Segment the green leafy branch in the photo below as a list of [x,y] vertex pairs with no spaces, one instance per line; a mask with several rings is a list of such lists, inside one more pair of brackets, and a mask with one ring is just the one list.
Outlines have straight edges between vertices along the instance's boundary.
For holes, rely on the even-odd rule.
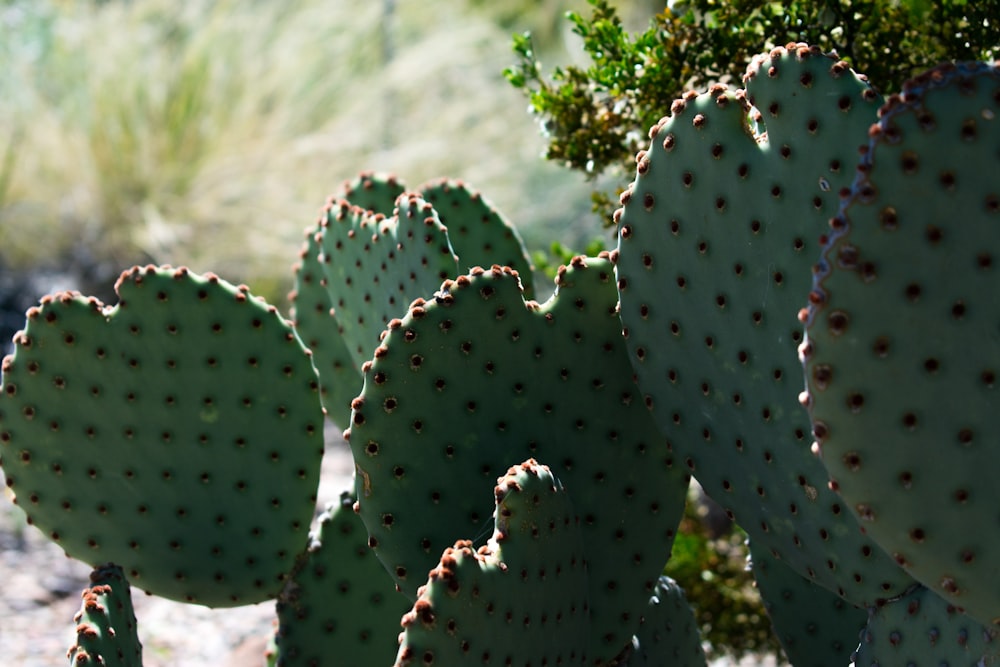
[[[515,35],[513,45],[518,62],[504,71],[509,82],[527,95],[549,141],[546,157],[586,174],[591,179],[606,172],[624,183],[632,170],[635,153],[645,146],[647,129],[668,112],[671,102],[687,89],[703,89],[715,81],[739,83],[751,56],[789,42],[807,42],[837,54],[892,93],[911,75],[945,60],[990,60],[1000,47],[1000,2],[993,0],[973,3],[966,0],[843,0],[767,2],[762,0],[694,0],[678,2],[652,19],[646,32],[630,35],[609,0],[589,0],[592,15],[567,14],[592,65],[555,67],[549,79],[544,74],[530,34]],[[609,225],[616,201],[607,191],[592,194],[594,208]]]

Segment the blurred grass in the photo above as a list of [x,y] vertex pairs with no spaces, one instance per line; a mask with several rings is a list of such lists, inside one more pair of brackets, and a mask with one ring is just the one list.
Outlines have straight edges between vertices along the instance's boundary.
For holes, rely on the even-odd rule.
[[[470,3],[441,0],[363,2],[231,0],[176,2],[169,0],[0,0],[0,258],[9,268],[58,263],[81,252],[121,268],[144,261],[190,265],[195,271],[214,271],[282,304],[304,228],[312,222],[328,193],[363,168],[394,172],[412,186],[439,175],[461,178],[478,188],[517,224],[531,249],[546,248],[555,240],[570,247],[583,247],[599,227],[589,210],[589,183],[539,158],[545,146],[520,94],[507,85],[500,72],[512,59],[509,32],[550,21],[560,2],[545,2],[534,16],[498,18]],[[549,42],[557,53],[562,42],[553,34]]]

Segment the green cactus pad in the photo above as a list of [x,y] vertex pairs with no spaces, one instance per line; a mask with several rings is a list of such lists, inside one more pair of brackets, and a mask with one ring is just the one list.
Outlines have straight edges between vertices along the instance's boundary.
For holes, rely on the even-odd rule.
[[489,533],[492,482],[514,461],[535,457],[546,460],[572,497],[587,545],[593,613],[599,616],[588,654],[595,659],[611,659],[629,642],[670,550],[686,497],[687,480],[637,394],[620,333],[611,263],[604,257],[576,259],[560,272],[555,295],[543,305],[523,301],[517,274],[508,268],[479,269],[446,284],[430,302],[416,302],[404,319],[391,322],[388,333],[365,370],[365,390],[356,401],[349,437],[356,464],[359,508],[377,555],[404,591],[412,595],[445,548],[470,537],[479,544]]
[[395,175],[366,171],[352,179],[343,183],[339,192],[334,199],[344,199],[352,205],[373,213],[380,213],[387,217],[392,215],[395,207],[397,198],[407,190]]
[[[717,86],[702,95],[688,94],[650,131],[651,147],[637,156],[637,177],[622,199],[616,267],[626,341],[644,398],[673,447],[705,489],[745,529],[759,548],[767,550],[798,572],[860,606],[904,591],[911,581],[861,530],[841,498],[827,489],[828,473],[810,452],[810,419],[799,402],[803,376],[796,352],[803,332],[797,315],[811,282],[818,237],[837,208],[837,192],[850,183],[858,150],[874,117],[879,96],[845,65],[804,46],[791,45],[755,59],[747,71],[745,92]],[[758,119],[757,133],[748,125],[747,116]]]
[[662,667],[668,665],[691,667],[707,664],[696,619],[683,590],[677,583],[668,577],[664,576],[658,581],[632,645],[623,657],[623,667]]
[[[363,171],[358,177],[343,183],[338,194],[330,198],[317,224],[307,230],[299,261],[294,268],[294,289],[289,297],[296,331],[311,353],[319,376],[324,406],[333,422],[346,428],[350,415],[350,401],[358,394],[363,382],[360,370],[340,333],[340,326],[334,316],[334,294],[328,288],[328,280],[323,268],[324,253],[321,246],[329,213],[343,199],[362,210],[387,216],[392,214],[396,198],[404,192],[403,185],[393,176]],[[383,326],[383,322],[372,326],[376,330]]]
[[[343,426],[349,422],[350,400],[356,396],[362,385],[360,366],[370,355],[389,320],[403,313],[412,300],[432,294],[443,279],[453,277],[471,266],[507,265],[519,271],[529,296],[532,284],[531,265],[517,231],[479,194],[460,182],[443,179],[427,183],[418,192],[404,196],[404,185],[393,176],[365,172],[342,185],[340,192],[329,200],[317,225],[309,229],[295,271],[295,288],[291,295],[295,328],[311,351],[320,379],[324,404],[332,420]],[[436,206],[446,211],[448,220],[440,219]],[[444,227],[446,223],[453,226],[451,233]]]
[[322,225],[306,232],[306,240],[300,253],[300,262],[294,267],[295,287],[289,298],[292,304],[293,325],[299,337],[310,351],[313,364],[318,374],[322,401],[328,416],[332,421],[344,429],[350,423],[350,403],[363,385],[363,378],[340,333],[337,321],[331,314],[333,307],[332,298],[326,287],[326,279],[320,259],[321,255],[319,245],[322,238]]
[[860,631],[865,627],[868,616],[865,610],[854,607],[838,596],[805,578],[775,558],[765,549],[757,550],[751,541],[751,563],[755,580],[775,633],[790,663],[796,667],[842,667],[848,662]]
[[300,558],[277,604],[279,624],[276,640],[277,665],[287,667],[302,665],[381,665],[390,663],[397,651],[401,617],[411,608],[411,601],[396,591],[392,581],[368,546],[365,527],[353,510],[354,496],[343,493],[339,503],[332,503],[320,517],[318,530],[308,552]]
[[74,618],[76,625],[76,642],[67,653],[71,666],[125,667],[142,667],[142,647],[137,634],[137,623],[134,613],[129,585],[120,567],[112,564],[104,564],[94,569],[90,576],[91,585],[83,591],[81,608]]
[[315,375],[307,353],[287,322],[270,306],[213,275],[199,276],[182,269],[147,267],[124,272],[115,287],[121,301],[113,308],[71,292],[50,296],[28,312],[26,330],[17,335],[15,353],[4,360],[0,413],[0,451],[6,479],[26,517],[70,555],[93,565],[110,561],[121,565],[133,585],[164,597],[214,606],[254,603],[277,595],[297,553],[305,547],[315,503],[323,445],[323,419]]
[[586,560],[579,520],[567,492],[548,468],[531,459],[509,470],[495,485],[495,526],[492,538],[478,550],[466,539],[445,550],[438,564],[429,574],[411,611],[404,616],[396,667],[445,666],[472,664],[523,665],[574,665],[603,664],[588,660],[586,650],[590,624]]
[[328,205],[322,225],[320,247],[326,287],[331,297],[332,309],[339,331],[356,366],[360,367],[371,355],[387,322],[404,312],[413,299],[433,293],[442,280],[458,274],[458,261],[452,250],[446,230],[431,205],[416,195],[402,195],[397,201],[396,214],[389,218],[366,211],[341,199]]
[[901,96],[890,101],[876,127],[849,198],[832,224],[834,230],[821,262],[808,319],[808,343],[802,349],[818,451],[845,503],[859,518],[866,531],[915,578],[982,623],[1000,625],[1000,489],[993,474],[1000,469],[1000,442],[991,423],[1000,403],[1000,340],[997,336],[1000,247],[1000,190],[996,177],[1000,139],[1000,68],[976,65],[939,68],[908,84]]
[[438,179],[422,185],[417,192],[434,206],[443,224],[447,227],[450,240],[464,271],[476,266],[486,267],[495,264],[510,267],[519,273],[525,298],[534,297],[532,265],[518,232],[480,193],[470,188],[460,180]]
[[962,667],[986,667],[1000,663],[1000,631],[995,628],[987,628],[964,615],[925,587],[920,586],[901,598],[890,602],[873,610],[866,627],[861,633],[861,642],[852,658],[854,667],[902,666],[915,667],[923,665]]

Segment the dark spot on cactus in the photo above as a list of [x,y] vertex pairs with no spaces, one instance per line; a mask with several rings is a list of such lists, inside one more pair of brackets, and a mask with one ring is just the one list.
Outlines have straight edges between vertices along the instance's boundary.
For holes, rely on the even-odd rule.
[[904,151],[901,157],[901,162],[900,162],[903,173],[907,175],[913,175],[919,170],[919,159],[914,151]]
[[682,183],[684,187],[689,188],[693,185],[694,178],[693,174],[689,171],[685,171],[682,176]]
[[946,191],[953,192],[956,188],[956,178],[954,172],[950,171],[942,171],[939,176],[939,181]]
[[925,238],[930,244],[935,245],[941,241],[943,237],[943,233],[941,229],[933,225],[928,225],[925,231]]
[[926,537],[925,531],[920,528],[914,528],[909,531],[909,536],[912,541],[919,544],[925,541]]
[[982,372],[980,377],[981,381],[988,387],[991,388],[994,386],[996,377],[994,370],[987,369]]
[[903,415],[901,420],[903,425],[906,429],[911,431],[915,429],[918,423],[918,419],[916,415],[912,412],[908,412]]
[[874,280],[877,276],[875,269],[875,265],[871,262],[866,262],[861,265],[861,279],[868,283]]
[[838,98],[838,108],[842,111],[847,111],[852,107],[852,102],[849,96],[845,95]]
[[898,218],[896,209],[891,206],[886,206],[879,212],[879,218],[882,228],[888,231],[895,231],[898,227]]
[[873,352],[877,357],[882,358],[887,357],[890,349],[890,343],[888,338],[884,336],[876,338],[873,344]]

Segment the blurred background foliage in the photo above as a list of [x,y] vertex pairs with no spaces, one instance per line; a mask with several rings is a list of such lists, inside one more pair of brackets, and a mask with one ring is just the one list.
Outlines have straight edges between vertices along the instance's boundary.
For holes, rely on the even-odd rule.
[[805,42],[836,53],[884,94],[895,93],[906,79],[941,62],[952,60],[991,60],[1000,54],[1000,0],[756,0],[676,0],[660,10],[643,30],[636,31],[622,15],[617,2],[590,0],[589,12],[572,12],[569,18],[587,56],[585,61],[556,66],[546,73],[533,33],[518,35],[513,43],[519,62],[505,72],[513,86],[524,91],[549,141],[545,156],[593,179],[610,175],[614,190],[596,188],[592,196],[595,209],[608,225],[619,193],[632,177],[635,153],[648,143],[647,130],[669,111],[670,103],[687,89],[703,90],[716,81],[740,86],[745,68],[754,55],[791,42]]
[[[291,283],[291,267],[305,230],[338,184],[364,168],[394,173],[413,186],[439,175],[461,178],[481,191],[519,226],[532,249],[547,248],[552,238],[581,249],[597,232],[585,190],[570,173],[539,158],[546,144],[526,115],[524,99],[504,81],[502,69],[511,62],[510,32],[533,31],[539,54],[561,62],[581,52],[563,12],[586,7],[582,0],[494,3],[477,0],[282,0],[103,0],[0,0],[0,291],[20,273],[43,266],[51,272],[32,299],[55,287],[76,287],[115,300],[108,290],[120,270],[136,262],[184,264],[246,284],[280,306]],[[646,2],[636,2],[623,13],[639,26],[656,11]]]

